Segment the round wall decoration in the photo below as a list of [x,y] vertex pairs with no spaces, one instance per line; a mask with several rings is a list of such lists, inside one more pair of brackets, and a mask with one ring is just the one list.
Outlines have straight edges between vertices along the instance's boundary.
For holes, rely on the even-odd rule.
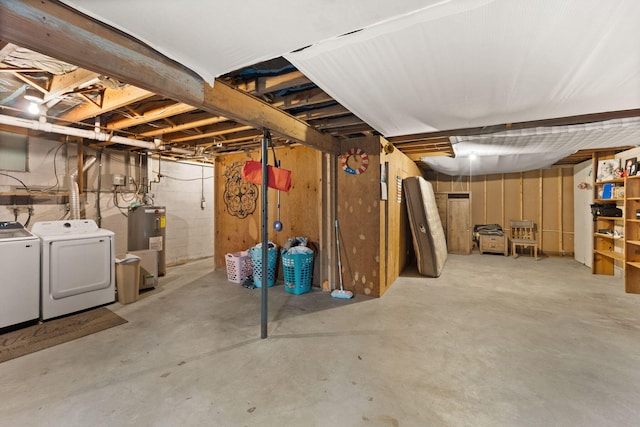
[[345,154],[341,156],[341,166],[344,171],[349,174],[357,175],[363,173],[367,170],[369,162],[369,157],[362,149],[358,148],[350,148]]
[[224,202],[227,208],[227,212],[231,215],[243,219],[255,212],[259,193],[257,185],[241,179],[241,170],[244,162],[234,162],[226,169],[224,173],[226,180],[223,196]]

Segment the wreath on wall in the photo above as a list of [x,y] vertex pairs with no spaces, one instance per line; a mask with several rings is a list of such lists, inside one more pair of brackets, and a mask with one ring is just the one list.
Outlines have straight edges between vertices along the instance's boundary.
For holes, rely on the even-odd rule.
[[363,173],[367,170],[369,163],[369,157],[362,149],[358,148],[350,148],[345,154],[341,156],[340,160],[341,166],[344,172],[354,175],[358,175]]
[[234,162],[225,170],[224,175],[226,179],[225,187],[223,195],[224,201],[227,208],[227,212],[231,215],[242,219],[254,213],[257,207],[258,191],[257,185],[241,179],[241,172],[244,162]]

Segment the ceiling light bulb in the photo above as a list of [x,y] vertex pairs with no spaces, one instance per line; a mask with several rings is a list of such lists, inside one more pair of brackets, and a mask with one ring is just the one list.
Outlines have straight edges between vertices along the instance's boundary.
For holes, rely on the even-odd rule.
[[28,107],[28,112],[35,115],[40,113],[40,109],[37,103],[31,101]]
[[44,94],[37,90],[31,87],[30,87],[25,90],[24,97],[27,100],[33,103],[43,103],[44,101]]
[[469,155],[469,159],[471,160],[475,160],[477,157],[478,156],[474,153],[472,153]]

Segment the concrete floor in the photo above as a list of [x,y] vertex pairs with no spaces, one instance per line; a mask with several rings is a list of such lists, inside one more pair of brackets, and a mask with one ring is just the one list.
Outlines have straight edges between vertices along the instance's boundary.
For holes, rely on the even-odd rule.
[[440,279],[424,278],[409,270],[379,300],[358,296],[352,301],[336,300],[318,290],[298,296],[285,293],[281,283],[270,289],[269,339],[260,340],[260,289],[249,290],[227,281],[225,271],[212,271],[210,258],[169,269],[156,290],[131,305],[112,304],[111,309],[128,320],[127,324],[0,364],[0,426],[560,426],[640,426],[640,295],[624,295],[621,279],[591,275],[589,269],[571,259],[544,258],[537,262],[526,256],[515,259],[492,254],[464,256],[451,255]]

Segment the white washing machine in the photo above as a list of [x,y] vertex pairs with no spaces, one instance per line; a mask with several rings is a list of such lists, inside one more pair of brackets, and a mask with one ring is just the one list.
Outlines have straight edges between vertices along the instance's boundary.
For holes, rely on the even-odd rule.
[[0,329],[39,319],[40,261],[40,240],[28,231],[18,222],[1,221],[0,226]]
[[115,267],[114,232],[99,228],[94,220],[74,220],[43,222],[36,222],[31,231],[41,239],[41,285],[40,318],[44,320],[115,302]]

